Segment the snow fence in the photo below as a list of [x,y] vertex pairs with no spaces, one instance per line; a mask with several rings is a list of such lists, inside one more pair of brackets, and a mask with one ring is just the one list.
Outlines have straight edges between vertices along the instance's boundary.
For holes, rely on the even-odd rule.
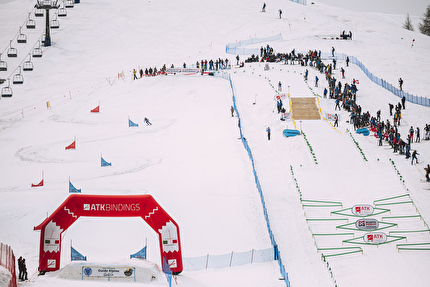
[[17,285],[16,275],[15,266],[15,257],[12,250],[10,246],[0,243],[0,266],[2,266],[10,272],[11,276],[11,278],[9,282],[8,287],[16,287]]
[[277,260],[280,268],[280,272],[287,287],[290,287],[290,283],[289,278],[284,265],[282,261],[278,246],[271,228],[263,192],[261,186],[255,167],[255,164],[252,152],[242,131],[240,114],[237,108],[236,101],[235,90],[230,74],[223,72],[217,75],[229,81],[232,93],[233,102],[233,106],[237,116],[238,120],[238,126],[241,140],[246,150],[251,161],[254,178],[256,185],[257,189],[259,193],[267,226],[274,254],[274,259]]
[[188,258],[184,258],[184,270],[191,271],[196,271],[211,268],[217,269],[222,268],[245,265],[246,264],[259,263],[272,261],[276,258],[276,254],[274,254],[274,248],[270,248],[262,250],[252,250],[244,252],[232,252],[228,254],[218,255],[209,255],[197,257]]

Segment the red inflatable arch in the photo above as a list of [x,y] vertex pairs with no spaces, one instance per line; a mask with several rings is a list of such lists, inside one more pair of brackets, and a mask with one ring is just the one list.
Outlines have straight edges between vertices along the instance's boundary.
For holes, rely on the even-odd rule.
[[179,229],[178,225],[154,199],[151,195],[92,195],[72,194],[47,218],[39,225],[33,228],[41,231],[39,259],[39,271],[54,271],[60,269],[61,245],[62,233],[74,223],[80,216],[101,217],[141,217],[159,235],[160,254],[165,257],[170,266],[171,270],[174,274],[180,273],[183,269],[180,240]]

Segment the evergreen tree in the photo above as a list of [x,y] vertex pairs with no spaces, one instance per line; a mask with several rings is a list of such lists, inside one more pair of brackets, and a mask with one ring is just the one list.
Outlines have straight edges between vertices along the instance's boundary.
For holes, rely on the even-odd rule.
[[427,7],[426,12],[423,14],[424,18],[422,18],[422,23],[419,24],[419,29],[421,33],[426,35],[429,36],[430,36],[430,5],[428,6]]
[[405,22],[403,25],[403,28],[408,29],[406,30],[414,31],[414,28],[411,22],[411,20],[409,14],[407,14]]

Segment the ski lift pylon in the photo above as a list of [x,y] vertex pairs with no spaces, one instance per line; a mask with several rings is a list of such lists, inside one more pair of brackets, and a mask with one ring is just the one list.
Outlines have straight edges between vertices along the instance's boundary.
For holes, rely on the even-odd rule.
[[2,60],[1,59],[1,55],[2,55],[0,52],[0,71],[7,71],[7,62],[6,62]]
[[26,43],[27,41],[27,36],[21,32],[22,27],[20,27],[19,32],[19,34],[17,36],[17,43]]
[[13,84],[23,84],[24,80],[23,75],[21,73],[21,66],[19,66],[19,72],[13,76],[13,81],[12,79]]
[[11,57],[16,58],[17,56],[17,49],[12,47],[11,45],[12,41],[11,39],[10,42],[9,48],[7,52],[8,57]]
[[12,89],[10,86],[10,80],[8,77],[8,86],[2,88],[1,92],[1,96],[4,97],[12,97],[13,94]]
[[31,55],[29,52],[28,57],[29,55],[29,59],[23,63],[23,71],[33,71],[33,67],[34,68],[32,61],[31,63]]
[[28,29],[34,29],[36,28],[36,24],[35,20],[31,19],[30,15],[32,14],[30,12],[28,18],[28,19],[26,23],[27,30]]

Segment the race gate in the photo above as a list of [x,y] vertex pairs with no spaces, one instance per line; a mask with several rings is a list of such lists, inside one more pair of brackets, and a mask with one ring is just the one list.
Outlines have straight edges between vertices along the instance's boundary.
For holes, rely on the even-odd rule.
[[60,268],[61,249],[62,233],[74,223],[80,216],[97,217],[140,217],[158,234],[161,258],[161,265],[165,256],[173,274],[179,274],[183,269],[180,240],[179,229],[178,225],[154,199],[151,195],[94,195],[72,194],[47,218],[39,225],[33,228],[41,231],[39,259],[39,271],[54,271]]

